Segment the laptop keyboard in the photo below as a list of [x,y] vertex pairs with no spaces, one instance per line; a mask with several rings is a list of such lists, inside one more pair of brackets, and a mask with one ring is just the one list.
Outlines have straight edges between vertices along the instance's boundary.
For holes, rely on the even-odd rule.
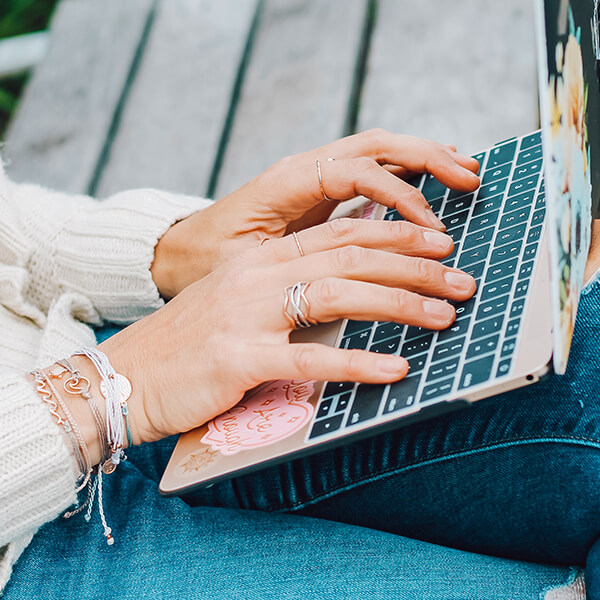
[[[492,379],[510,374],[545,217],[545,196],[542,169],[541,131],[516,140],[509,140],[474,157],[480,162],[481,187],[473,193],[451,191],[428,174],[412,182],[426,197],[434,211],[444,223],[455,244],[454,253],[441,262],[446,265],[462,269],[475,278],[478,288],[474,297],[463,303],[455,303],[457,318],[451,327],[440,332],[389,322],[347,321],[340,347],[401,355],[409,361],[410,369],[406,378],[394,384],[382,385],[328,382],[325,386],[310,429],[309,440],[351,429],[409,408],[412,413],[416,408],[460,396],[463,391]],[[385,220],[401,220],[399,213],[393,209],[387,209]]]

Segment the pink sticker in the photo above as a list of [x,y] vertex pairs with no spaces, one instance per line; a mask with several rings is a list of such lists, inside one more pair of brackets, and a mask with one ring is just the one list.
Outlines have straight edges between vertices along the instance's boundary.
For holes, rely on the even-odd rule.
[[372,219],[374,215],[377,204],[372,201],[367,201],[362,207],[362,213],[360,218],[365,219]]
[[245,449],[262,447],[287,438],[302,428],[310,419],[314,412],[314,406],[308,402],[314,391],[314,381],[305,381],[286,380],[270,382],[262,386],[231,409],[207,423],[208,430],[201,441],[225,455],[233,455]]

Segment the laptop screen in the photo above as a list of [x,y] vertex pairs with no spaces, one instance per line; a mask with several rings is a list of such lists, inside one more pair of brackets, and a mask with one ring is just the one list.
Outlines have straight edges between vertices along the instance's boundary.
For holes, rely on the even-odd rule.
[[598,215],[600,195],[600,38],[598,27],[600,0],[538,0],[538,32],[540,72],[540,98],[545,164],[548,236],[551,256],[554,345],[554,367],[557,374],[565,372],[590,243],[592,215]]

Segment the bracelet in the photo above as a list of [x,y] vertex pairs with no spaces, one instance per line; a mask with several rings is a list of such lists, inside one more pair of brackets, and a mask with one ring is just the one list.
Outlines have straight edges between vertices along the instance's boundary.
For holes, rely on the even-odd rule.
[[106,400],[106,435],[111,454],[109,460],[102,465],[102,470],[107,474],[112,473],[121,461],[127,459],[123,449],[126,435],[129,443],[132,443],[127,401],[131,393],[131,385],[128,379],[122,375],[117,374],[106,355],[96,348],[89,347],[77,351],[73,355],[85,356],[92,362],[101,378],[100,389]]

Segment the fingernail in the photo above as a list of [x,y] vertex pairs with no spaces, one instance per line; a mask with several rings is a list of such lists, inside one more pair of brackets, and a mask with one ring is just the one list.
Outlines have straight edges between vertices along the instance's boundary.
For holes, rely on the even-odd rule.
[[376,364],[379,371],[383,373],[390,374],[399,374],[406,370],[407,366],[407,362],[405,358],[394,356],[385,356],[378,359]]
[[448,248],[451,243],[451,238],[447,235],[443,233],[436,231],[427,231],[423,233],[424,240],[430,245],[437,246],[441,248]]
[[463,272],[455,271],[446,271],[444,278],[447,283],[451,286],[459,290],[463,291],[467,291],[472,288],[474,279],[469,275]]
[[443,301],[425,300],[423,303],[423,308],[426,313],[432,316],[440,319],[447,320],[451,319],[454,315],[454,308],[449,304]]

